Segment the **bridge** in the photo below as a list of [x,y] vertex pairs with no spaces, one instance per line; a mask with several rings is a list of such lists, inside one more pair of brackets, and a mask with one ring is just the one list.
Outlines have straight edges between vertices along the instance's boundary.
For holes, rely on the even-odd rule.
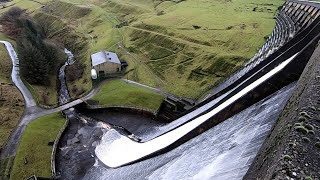
[[225,120],[285,86],[297,80],[300,76],[312,54],[320,38],[320,4],[312,2],[291,0],[288,0],[279,11],[277,15],[275,28],[271,35],[263,46],[245,66],[244,68],[236,72],[228,79],[219,85],[201,102],[191,109],[184,113],[181,117],[157,131],[151,131],[143,138],[141,142],[136,142],[113,131],[106,134],[107,144],[96,149],[96,155],[102,163],[109,167],[114,168],[130,164],[154,156],[167,152]]

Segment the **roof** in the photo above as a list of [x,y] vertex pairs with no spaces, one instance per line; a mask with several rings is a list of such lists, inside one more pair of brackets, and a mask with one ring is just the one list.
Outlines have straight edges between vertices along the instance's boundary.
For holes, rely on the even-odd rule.
[[92,65],[93,66],[95,66],[106,62],[110,62],[118,64],[122,64],[121,63],[116,53],[104,51],[100,51],[100,52],[95,53],[91,55]]

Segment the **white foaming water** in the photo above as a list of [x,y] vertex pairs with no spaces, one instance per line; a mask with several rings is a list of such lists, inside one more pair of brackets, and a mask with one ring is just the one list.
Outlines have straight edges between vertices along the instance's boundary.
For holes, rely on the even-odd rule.
[[[122,166],[140,159],[165,148],[172,144],[184,136],[189,132],[194,129],[225,108],[265,81],[272,76],[280,71],[295,58],[297,53],[290,58],[283,62],[273,69],[231,97],[209,112],[181,126],[158,137],[149,141],[142,143],[138,143],[133,141],[127,137],[121,135],[114,139],[114,135],[113,130],[105,134],[106,138],[104,137],[101,145],[97,146],[95,152],[100,161],[109,167],[115,168],[116,167]],[[104,143],[104,139],[109,141]],[[111,136],[114,140],[110,141]]]
[[[270,97],[252,106],[205,132],[174,149],[168,152],[152,158],[129,165],[114,169],[106,168],[101,164],[90,169],[84,178],[90,180],[102,180],[106,179],[111,180],[116,180],[120,179],[124,180],[159,179],[198,179],[233,180],[242,179],[257,153],[268,133],[295,87],[292,85],[281,90]],[[106,133],[101,141],[101,151],[106,150],[113,141],[121,139],[121,135],[116,132],[111,130]],[[128,152],[132,149],[124,149]]]

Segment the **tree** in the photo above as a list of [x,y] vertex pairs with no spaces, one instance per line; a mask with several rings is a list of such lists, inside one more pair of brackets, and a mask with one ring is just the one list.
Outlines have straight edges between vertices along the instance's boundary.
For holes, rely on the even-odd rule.
[[58,59],[62,59],[61,52],[64,54],[61,49],[52,42],[46,39],[45,34],[43,30],[37,23],[33,21],[31,17],[27,16],[24,10],[14,7],[7,12],[3,14],[0,18],[0,22],[5,28],[6,34],[12,37],[15,37],[17,41],[17,50],[20,61],[20,68],[21,74],[28,82],[32,84],[45,85],[50,85],[50,76],[57,72],[57,66],[59,63]]
[[0,23],[2,26],[3,33],[10,37],[16,38],[21,32],[21,28],[18,26],[17,22],[18,18],[19,18],[24,15],[25,11],[18,7],[13,7],[8,10],[8,11],[1,15],[0,19]]
[[47,63],[46,62],[45,58],[39,50],[31,44],[28,40],[24,38],[20,38],[17,42],[17,50],[19,55],[20,61],[21,73],[24,78],[30,83],[33,84],[46,85],[50,85],[49,76],[49,67]]

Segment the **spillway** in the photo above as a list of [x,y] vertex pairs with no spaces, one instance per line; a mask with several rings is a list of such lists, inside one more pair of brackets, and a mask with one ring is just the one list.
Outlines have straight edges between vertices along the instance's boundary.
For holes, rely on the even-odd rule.
[[[302,72],[320,38],[320,13],[318,5],[307,7],[301,2],[289,0],[278,14],[276,28],[267,42],[244,68],[233,75],[227,80],[221,84],[201,102],[172,123],[158,127],[150,128],[138,135],[143,141],[137,142],[132,140],[113,129],[107,129],[95,151],[95,164],[86,174],[84,179],[242,179],[265,139],[269,134],[270,129],[281,112],[294,88],[293,83],[268,97],[267,96],[285,86],[297,80]],[[259,102],[263,97],[267,98]]]
[[[94,179],[121,179],[125,180],[140,179],[207,179],[224,180],[241,179],[244,175],[252,162],[264,140],[281,112],[294,89],[295,84],[291,84],[270,96],[205,132],[169,152],[129,165],[114,169],[106,167],[96,159],[97,163],[88,171],[84,178],[89,180]],[[104,135],[96,151],[102,156],[111,143],[122,136],[115,130],[109,130]],[[131,149],[125,149],[128,153]]]
[[[292,39],[288,38],[291,32],[286,31],[285,24],[290,24],[289,20],[285,21],[286,14],[283,12],[287,12],[286,7],[291,7],[290,5],[286,5],[278,16],[277,26],[281,26],[281,31],[273,34],[281,35],[279,40],[280,48],[274,53],[269,52],[263,55],[264,60],[254,60],[252,66],[243,72],[237,73],[217,88],[218,90],[212,94],[212,96],[200,103],[194,108],[186,114],[167,127],[161,129],[165,131],[156,131],[152,133],[151,138],[147,136],[142,138],[142,142],[135,142],[125,136],[116,136],[109,130],[108,141],[103,139],[101,144],[96,148],[96,155],[102,163],[109,167],[115,168],[133,163],[162,153],[170,150],[186,142],[195,136],[225,120],[227,118],[237,113],[282,87],[298,79],[310,57],[320,37],[320,22],[319,13],[317,7],[312,16],[304,7],[301,9],[296,9],[298,15],[302,12],[314,19],[312,20],[304,20],[297,24],[299,30],[296,36]],[[305,25],[306,23],[310,26]]]
[[[198,128],[205,123],[216,117],[217,114],[227,110],[225,109],[246,95],[251,91],[267,81],[268,79],[276,74],[285,68],[297,55],[293,55],[293,56],[286,60],[270,71],[250,84],[246,86],[235,92],[232,96],[221,102],[215,107],[208,112],[197,117],[191,112],[188,116],[192,116],[196,118],[188,122],[172,130],[168,129],[168,132],[151,140],[146,142],[140,143],[133,141],[127,137],[122,135],[115,137],[111,136],[106,139],[102,139],[102,143],[97,147],[96,152],[96,156],[106,165],[113,168],[118,167],[129,164],[150,156],[158,152],[168,148],[172,145],[192,132]],[[106,146],[104,146],[104,142],[108,142]],[[204,105],[208,108],[213,106]],[[131,151],[127,151],[128,148]]]

